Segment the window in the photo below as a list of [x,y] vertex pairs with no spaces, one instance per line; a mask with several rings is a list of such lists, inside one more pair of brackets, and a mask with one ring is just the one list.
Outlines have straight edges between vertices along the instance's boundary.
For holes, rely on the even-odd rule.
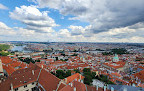
[[28,91],[30,90],[25,90]]
[[25,85],[24,88],[28,86],[26,85]]
[[32,86],[34,83],[33,81]]
[[16,88],[15,91],[18,91],[18,88]]
[[32,91],[37,91],[37,87],[33,87],[35,88],[32,88]]

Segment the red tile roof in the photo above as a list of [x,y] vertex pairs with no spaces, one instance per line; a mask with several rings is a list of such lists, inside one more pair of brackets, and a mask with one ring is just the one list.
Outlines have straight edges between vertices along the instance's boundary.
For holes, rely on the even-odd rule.
[[137,77],[142,81],[144,82],[144,70],[140,71],[139,73],[135,73],[134,75],[135,79]]
[[59,91],[66,86],[65,84],[61,83],[60,86],[59,86],[57,91]]
[[0,56],[0,58],[3,64],[8,64],[12,63],[12,59],[10,57],[6,56]]
[[8,65],[4,65],[3,63],[3,69],[7,71],[6,72],[9,74],[7,75],[11,75],[15,70],[12,66]]
[[124,67],[125,63],[126,62],[120,61],[118,62],[114,62],[116,63],[111,62],[107,62],[103,63],[103,64],[115,69],[116,69]]
[[73,81],[73,87],[76,87],[76,91],[86,91],[86,87],[85,84],[82,83],[77,81]]
[[60,79],[48,72],[44,70],[42,70],[38,81],[39,81],[39,83],[43,86],[46,91],[51,91],[56,90],[58,85],[60,81]]
[[[31,68],[23,69],[21,69],[14,72],[6,79],[7,80],[1,83],[0,84],[0,91],[9,91],[10,90],[10,86],[12,82],[13,88],[17,88],[21,86],[24,86],[25,85],[36,81],[39,73],[40,71],[40,69],[35,69],[35,67]],[[32,70],[34,70],[34,74],[33,75]]]
[[110,74],[117,76],[118,77],[122,77],[119,73],[115,72]]
[[81,79],[79,80],[81,80],[85,77],[78,73],[75,74],[66,78],[66,82],[67,84],[70,83],[76,79],[77,80]]
[[74,88],[69,85],[68,85],[64,87],[59,91],[75,91],[72,89]]

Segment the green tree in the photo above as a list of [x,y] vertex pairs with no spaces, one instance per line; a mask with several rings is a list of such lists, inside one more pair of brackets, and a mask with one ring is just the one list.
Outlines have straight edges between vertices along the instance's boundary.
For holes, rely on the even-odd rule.
[[108,76],[104,75],[101,75],[94,78],[97,79],[101,81],[106,83],[107,84],[115,84],[108,79]]
[[75,69],[73,70],[77,73],[80,73],[80,70],[79,69]]
[[71,70],[67,70],[65,75],[67,76],[65,77],[71,76]]
[[84,84],[90,85],[92,81],[92,77],[88,75],[85,75],[84,82]]
[[83,70],[83,74],[85,78],[84,79],[84,83],[88,85],[90,85],[91,84],[94,73],[92,73],[90,68],[84,68]]
[[54,75],[57,75],[55,73],[51,71],[50,73]]
[[10,45],[2,44],[0,44],[0,51],[5,50],[5,51],[9,49],[10,47]]
[[77,56],[78,54],[73,53],[75,54],[71,55],[72,56]]
[[10,54],[11,53],[1,52],[0,51],[0,56],[6,56]]
[[83,72],[91,72],[90,68],[85,68],[84,67]]
[[39,58],[38,60],[35,60],[35,62],[40,62]]
[[65,77],[65,72],[62,70],[57,70],[56,73],[57,78],[58,77],[62,76]]
[[64,78],[61,74],[58,78],[62,79],[66,78],[65,77]]
[[124,48],[114,48],[116,49],[111,49],[111,52],[113,52],[113,54],[128,54],[127,50]]
[[95,79],[96,72],[92,72],[92,79]]

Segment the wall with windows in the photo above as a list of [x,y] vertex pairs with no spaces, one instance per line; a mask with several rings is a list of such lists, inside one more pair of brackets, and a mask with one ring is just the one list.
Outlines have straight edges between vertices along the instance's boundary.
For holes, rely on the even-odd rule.
[[[13,91],[34,91],[35,88],[34,87],[36,87],[37,82],[29,83],[30,84],[25,85],[15,89]],[[12,91],[12,90],[11,90]]]

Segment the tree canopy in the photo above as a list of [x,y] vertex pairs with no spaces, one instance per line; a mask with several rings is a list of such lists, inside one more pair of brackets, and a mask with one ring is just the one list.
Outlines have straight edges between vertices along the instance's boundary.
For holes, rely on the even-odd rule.
[[0,44],[0,51],[4,50],[8,50],[10,47],[10,45],[2,44]]
[[69,76],[71,76],[71,71],[69,70],[65,71],[61,70],[57,70],[56,73],[51,72],[53,73],[51,74],[53,74],[57,77],[61,79],[63,79]]

